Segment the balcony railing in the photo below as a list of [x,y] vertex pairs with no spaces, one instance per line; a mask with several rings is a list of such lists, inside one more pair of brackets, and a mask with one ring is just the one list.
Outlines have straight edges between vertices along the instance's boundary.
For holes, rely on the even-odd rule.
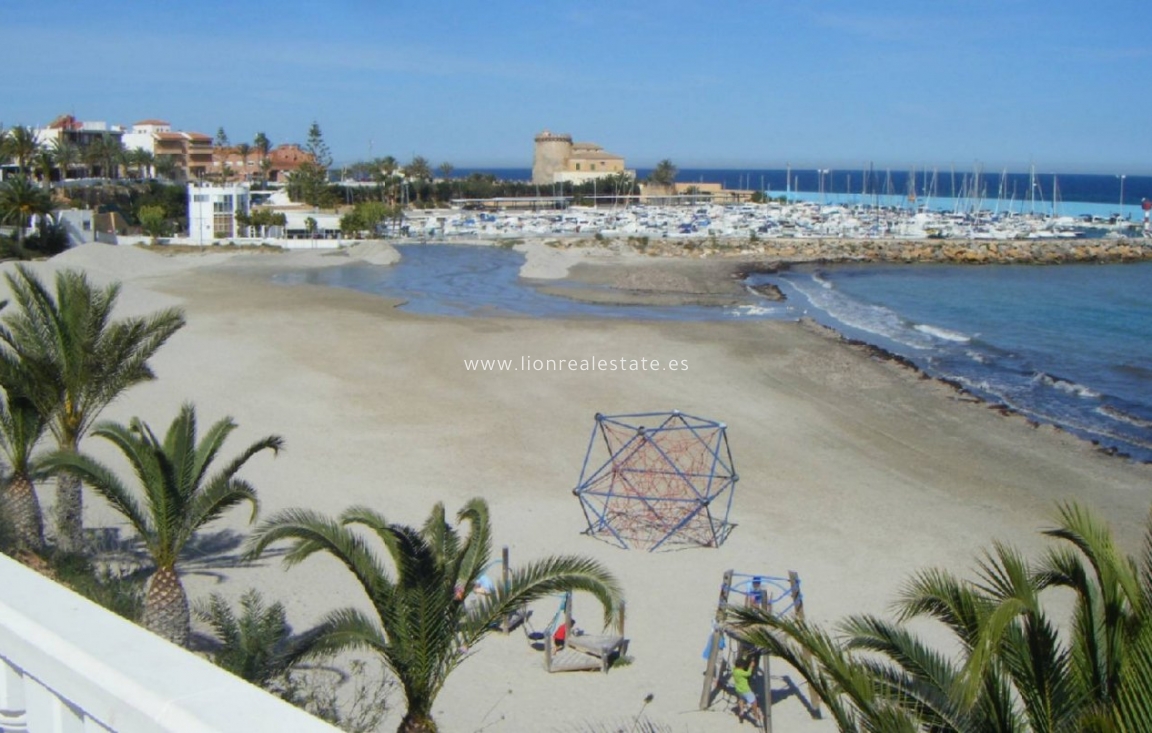
[[334,728],[191,653],[98,606],[7,557],[0,554],[0,731],[38,733],[144,733],[173,732],[188,733],[274,731],[333,733]]

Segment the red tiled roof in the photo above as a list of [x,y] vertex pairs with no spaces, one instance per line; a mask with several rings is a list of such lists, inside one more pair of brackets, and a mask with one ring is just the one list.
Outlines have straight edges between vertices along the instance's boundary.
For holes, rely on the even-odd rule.
[[71,115],[61,115],[48,125],[48,129],[61,129],[78,130],[82,128],[82,123]]
[[168,126],[171,124],[166,121],[158,119],[144,119],[133,124],[138,125],[164,126]]

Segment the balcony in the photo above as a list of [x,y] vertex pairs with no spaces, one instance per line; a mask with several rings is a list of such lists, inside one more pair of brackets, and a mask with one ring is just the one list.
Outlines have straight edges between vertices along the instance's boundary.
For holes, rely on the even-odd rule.
[[334,728],[233,675],[94,604],[7,557],[0,554],[0,731],[38,733],[151,733],[168,732],[195,733],[282,730],[298,733],[334,733]]

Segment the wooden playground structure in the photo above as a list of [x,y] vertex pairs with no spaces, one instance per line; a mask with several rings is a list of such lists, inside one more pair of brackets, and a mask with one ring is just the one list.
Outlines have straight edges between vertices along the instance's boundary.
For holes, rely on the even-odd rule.
[[[606,673],[613,661],[626,655],[629,641],[624,635],[625,608],[621,606],[614,629],[619,633],[598,635],[579,633],[573,629],[573,595],[570,590],[563,594],[559,609],[546,629],[538,634],[529,634],[530,638],[540,637],[543,644],[545,670],[552,672],[599,670]],[[521,626],[528,628],[529,610],[525,607],[520,607],[503,616],[495,628],[506,635]],[[495,589],[492,575],[498,562],[500,570],[500,588],[506,589],[510,587],[511,570],[509,559],[509,549],[506,545],[502,550],[500,560],[492,563],[484,569],[483,573]],[[565,630],[562,641],[558,642],[554,636],[562,623]]]
[[[707,663],[699,706],[700,711],[709,709],[718,695],[724,691],[736,660],[753,656],[757,658],[759,674],[755,679],[754,691],[761,704],[763,731],[772,733],[772,701],[770,655],[763,650],[743,643],[726,623],[726,612],[730,605],[730,595],[734,592],[743,597],[743,605],[757,607],[770,613],[781,615],[790,614],[800,621],[804,621],[804,609],[799,576],[795,571],[788,571],[787,578],[777,578],[764,575],[742,575],[730,569],[724,573],[712,629],[707,648]],[[819,699],[814,697],[808,705],[815,718],[820,716]]]
[[[564,593],[560,609],[544,632],[544,666],[550,672],[559,672],[589,670],[600,670],[606,674],[613,660],[626,655],[628,642],[624,634],[624,607],[620,609],[616,627],[617,634],[596,635],[576,633],[573,627],[572,610],[572,591]],[[566,629],[562,641],[556,640],[556,631],[560,628]]]

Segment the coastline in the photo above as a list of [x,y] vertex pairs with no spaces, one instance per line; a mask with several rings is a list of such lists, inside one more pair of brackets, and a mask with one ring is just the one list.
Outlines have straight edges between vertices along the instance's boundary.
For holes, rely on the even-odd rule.
[[[123,306],[130,313],[175,303],[186,309],[189,324],[156,356],[156,381],[131,390],[102,416],[120,421],[138,415],[155,426],[165,424],[185,400],[194,400],[205,421],[231,414],[240,425],[235,444],[275,431],[287,439],[284,454],[244,469],[261,496],[263,516],[298,505],[333,514],[355,503],[372,505],[394,521],[421,522],[437,499],[452,513],[469,497],[483,494],[491,504],[496,546],[510,545],[513,564],[553,553],[591,554],[618,574],[628,596],[632,664],[602,674],[548,674],[522,632],[488,638],[450,679],[434,712],[447,730],[525,730],[540,726],[540,699],[558,724],[617,720],[633,716],[647,693],[656,695],[645,714],[676,731],[727,731],[737,724],[720,703],[710,712],[696,712],[706,638],[722,571],[800,573],[810,619],[828,623],[854,611],[883,613],[910,572],[937,564],[963,572],[994,538],[1037,553],[1056,501],[1079,498],[1113,524],[1120,547],[1135,552],[1148,508],[1146,493],[1152,467],[1111,459],[1070,435],[1003,416],[949,388],[801,324],[788,322],[659,323],[424,317],[397,311],[392,300],[336,288],[272,283],[270,268],[327,266],[339,257],[221,253],[163,259],[132,248],[99,247],[72,251],[36,269],[75,266],[124,283]],[[732,517],[737,526],[723,547],[663,553],[626,552],[584,536],[581,511],[572,493],[595,414],[675,409],[725,421],[739,475]],[[300,631],[336,605],[361,605],[357,589],[337,565],[321,558],[285,572],[278,560],[238,566],[227,556],[185,576],[193,600],[217,591],[234,600],[251,585],[286,604],[293,627]],[[568,357],[608,353],[688,361],[688,372],[585,373],[468,371],[465,358]],[[665,261],[638,257],[636,263],[580,263],[573,277],[616,278],[643,267],[667,289],[707,279],[726,289],[725,263],[664,270]],[[774,705],[774,720],[783,730],[830,731],[832,723],[812,720],[793,696]],[[118,526],[111,512],[90,496],[86,512],[90,527]],[[228,516],[207,531],[241,535],[249,530],[242,516]],[[577,621],[594,632],[592,601],[577,598]],[[536,630],[546,625],[556,605],[538,604],[531,620]],[[84,448],[107,458],[99,441],[88,440]]]

